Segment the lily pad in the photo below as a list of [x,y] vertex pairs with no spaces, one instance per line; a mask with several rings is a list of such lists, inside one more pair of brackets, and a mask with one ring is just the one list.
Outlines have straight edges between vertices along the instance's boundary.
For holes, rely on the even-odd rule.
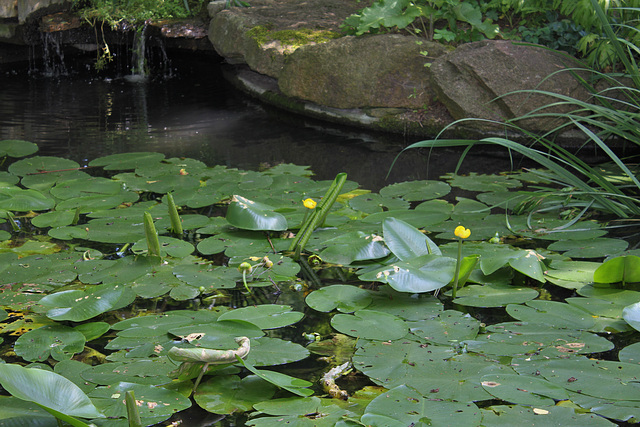
[[15,343],[14,350],[17,355],[28,361],[46,361],[50,356],[59,361],[70,359],[75,353],[79,353],[83,351],[86,340],[84,335],[80,332],[68,326],[60,325],[47,325],[25,333],[18,338]]
[[445,345],[455,344],[464,340],[474,339],[477,335],[480,327],[480,322],[469,315],[453,310],[447,310],[433,317],[424,320],[407,322],[411,333],[430,342]]
[[553,406],[556,400],[565,400],[569,398],[567,390],[561,387],[540,378],[529,376],[514,374],[492,374],[486,375],[481,378],[483,388],[492,395],[504,401],[522,405],[541,406]]
[[506,306],[506,310],[508,314],[517,319],[527,322],[536,322],[546,324],[553,328],[588,329],[592,328],[596,324],[590,313],[568,304],[555,301],[534,300],[526,302],[526,305],[512,304]]
[[130,170],[142,166],[149,167],[153,164],[159,164],[165,157],[163,153],[141,152],[129,152],[110,155],[95,159],[89,162],[89,166],[96,167],[102,167],[106,170]]
[[234,375],[229,375],[220,377],[214,377],[200,384],[194,396],[196,403],[202,408],[209,412],[220,414],[231,414],[235,412],[246,412],[252,409],[255,404],[269,400],[275,393],[277,389],[274,385],[266,381],[255,375],[250,375],[242,379]]
[[66,320],[77,322],[85,321],[110,310],[126,306],[133,302],[134,296],[132,291],[123,285],[101,285],[92,288],[88,291],[72,290],[59,292],[48,295],[41,299],[39,303],[47,310],[47,317],[57,321]]
[[307,305],[315,310],[323,312],[328,312],[334,309],[344,313],[348,313],[367,308],[372,301],[372,297],[370,293],[357,287],[348,285],[330,285],[312,292],[306,297],[305,301]]
[[228,208],[226,218],[229,223],[239,228],[249,230],[263,230],[282,231],[287,229],[288,225],[285,217],[274,211],[273,207],[268,205],[250,200],[238,195],[234,195],[231,203]]
[[141,417],[145,417],[170,415],[188,408],[191,406],[191,401],[186,397],[180,393],[165,388],[124,382],[112,384],[107,387],[99,387],[90,393],[91,400],[96,406],[105,416],[117,418],[126,417],[126,407],[124,401],[125,393],[130,390],[134,392],[139,412]]
[[476,405],[472,403],[467,403],[444,401],[435,401],[429,396],[423,396],[414,389],[401,385],[382,394],[373,400],[367,407],[360,421],[366,425],[370,425],[394,427],[402,427],[424,423],[435,426],[450,426],[454,425],[475,426],[479,425],[482,417]]
[[446,182],[429,180],[431,181],[413,181],[394,184],[382,188],[379,193],[385,197],[401,197],[407,201],[420,201],[434,199],[442,197],[449,193],[451,191],[451,187]]
[[285,364],[302,360],[309,356],[309,351],[299,344],[281,339],[277,338],[262,337],[251,341],[251,351],[245,360],[256,366],[268,366]]
[[5,157],[6,156],[16,158],[25,157],[34,153],[38,151],[38,147],[37,144],[28,141],[20,140],[2,140],[0,143],[0,157]]
[[104,416],[94,405],[84,392],[69,380],[56,373],[40,369],[31,369],[12,364],[0,364],[0,383],[6,391],[23,400],[33,402],[55,411],[75,417],[92,418],[103,418]]
[[399,339],[405,336],[408,331],[407,324],[401,319],[392,315],[385,313],[368,310],[359,310],[352,314],[337,314],[331,320],[332,327],[342,333],[347,335],[364,339],[383,340],[392,340]]
[[264,370],[258,370],[248,362],[239,358],[238,360],[243,366],[256,375],[266,381],[276,386],[284,389],[299,396],[305,397],[313,394],[313,390],[309,389],[313,384],[305,380],[299,379],[279,372]]
[[563,252],[566,256],[573,258],[600,258],[609,255],[615,254],[623,251],[627,248],[628,244],[625,240],[609,238],[594,238],[596,239],[559,241],[553,243],[548,246],[549,251],[550,250]]
[[291,306],[270,304],[263,304],[263,305],[238,308],[227,312],[221,315],[218,320],[242,320],[253,324],[257,326],[261,329],[274,329],[290,325],[296,323],[302,319],[303,313],[292,310]]
[[518,287],[507,285],[493,285],[489,284],[484,286],[470,285],[458,290],[457,297],[454,301],[454,303],[467,306],[480,307],[500,307],[509,304],[519,304],[527,301],[532,300],[538,296],[538,292],[534,289],[523,287]]

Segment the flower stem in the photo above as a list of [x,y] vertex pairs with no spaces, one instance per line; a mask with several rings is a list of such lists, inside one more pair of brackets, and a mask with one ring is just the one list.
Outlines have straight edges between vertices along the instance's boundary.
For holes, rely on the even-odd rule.
[[462,239],[458,239],[458,250],[456,266],[455,270],[453,288],[452,296],[455,300],[459,279],[460,269],[461,265],[462,255]]

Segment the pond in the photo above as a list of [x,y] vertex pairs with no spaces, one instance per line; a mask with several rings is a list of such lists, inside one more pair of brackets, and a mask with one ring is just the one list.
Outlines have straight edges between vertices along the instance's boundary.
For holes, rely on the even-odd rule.
[[[171,72],[148,80],[131,79],[126,75],[97,76],[86,69],[91,63],[69,67],[69,76],[45,77],[38,71],[28,74],[28,66],[24,63],[17,73],[8,71],[0,75],[0,139],[22,139],[37,143],[44,154],[57,155],[83,162],[113,152],[156,151],[172,156],[197,158],[212,166],[217,164],[252,170],[280,163],[293,163],[310,166],[320,179],[329,179],[343,171],[366,188],[377,189],[389,183],[428,177],[426,156],[410,155],[404,156],[386,179],[392,161],[399,151],[415,140],[399,135],[388,135],[341,127],[282,112],[261,104],[237,91],[223,80],[220,59],[216,55],[196,56],[176,53],[171,56]],[[452,151],[432,153],[429,177],[435,178],[454,169],[458,156]],[[476,153],[476,161],[465,163],[465,170],[475,170],[470,165],[482,165],[481,170],[499,171],[510,167],[507,157]]]
[[[0,351],[0,383],[11,396],[0,396],[0,419],[56,426],[56,420],[33,401],[76,425],[124,426],[140,412],[142,424],[222,425],[377,426],[611,425],[640,418],[636,384],[639,368],[640,293],[636,289],[640,260],[624,240],[607,238],[606,224],[583,217],[570,205],[571,194],[555,195],[559,208],[517,215],[514,211],[532,205],[535,188],[550,184],[538,173],[518,170],[510,174],[485,174],[510,167],[508,158],[486,153],[465,162],[466,176],[439,176],[454,170],[459,151],[406,152],[387,181],[387,169],[407,141],[401,136],[375,135],[283,114],[250,100],[224,84],[210,57],[176,61],[172,79],[139,81],[78,75],[46,79],[6,73],[0,81],[0,152],[5,159],[0,177]],[[66,389],[62,403],[50,398]],[[127,392],[135,393],[127,413]]]

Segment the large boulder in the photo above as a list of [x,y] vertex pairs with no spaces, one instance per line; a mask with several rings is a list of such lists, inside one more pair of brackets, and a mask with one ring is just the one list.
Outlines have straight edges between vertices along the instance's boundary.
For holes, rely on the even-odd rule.
[[[486,41],[464,44],[453,51],[436,59],[431,66],[432,86],[438,97],[455,119],[473,118],[501,122],[533,112],[558,99],[551,96],[535,94],[526,91],[535,90],[545,91],[586,101],[589,99],[589,93],[567,69],[573,67],[582,68],[578,62],[566,55],[537,46],[516,44],[508,41]],[[518,123],[531,131],[547,131],[558,125],[559,121],[540,117]],[[544,112],[567,112],[575,107],[564,105]],[[487,122],[474,122],[472,126],[489,129],[495,127]]]
[[0,3],[0,19],[5,18],[16,18],[18,15],[18,0],[5,0]]
[[[418,44],[415,37],[388,34],[364,37],[344,37],[321,44],[303,46],[287,57],[279,79],[279,87],[283,94],[325,106],[343,109],[371,107],[402,108],[424,108],[432,102],[433,96],[429,81],[430,69],[427,64],[447,51],[444,46],[436,43],[423,42]],[[428,58],[421,53],[428,52]]]
[[22,23],[31,18],[43,16],[43,15],[57,12],[66,11],[71,8],[71,0],[17,0],[18,19]]
[[338,2],[329,2],[325,0],[252,0],[249,8],[236,7],[222,10],[218,7],[209,7],[209,13],[212,18],[209,27],[208,36],[215,50],[229,62],[246,64],[255,71],[278,79],[287,56],[303,45],[323,43],[340,36],[340,25],[347,16],[368,5],[370,1],[342,0]]

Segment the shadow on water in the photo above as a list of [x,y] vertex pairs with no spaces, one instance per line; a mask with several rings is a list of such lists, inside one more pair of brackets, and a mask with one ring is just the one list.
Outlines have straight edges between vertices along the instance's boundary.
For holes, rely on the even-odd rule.
[[[223,80],[220,70],[220,58],[212,56],[187,57],[173,54],[171,77],[142,79],[96,76],[95,72],[74,73],[61,77],[28,76],[24,73],[5,72],[0,77],[0,139],[23,139],[37,143],[41,149],[40,154],[70,158],[82,163],[103,155],[135,151],[159,151],[171,157],[190,157],[199,159],[209,165],[217,164],[246,169],[255,169],[284,162],[310,166],[318,179],[332,179],[338,172],[348,172],[349,178],[370,189],[376,190],[390,183],[415,179],[437,179],[441,174],[453,171],[460,151],[440,150],[432,152],[427,168],[427,156],[415,150],[403,155],[392,171],[389,180],[385,178],[395,155],[416,139],[344,128],[286,113],[261,104],[237,91]],[[491,172],[510,169],[507,156],[481,155],[478,150],[472,160],[466,162],[464,171]]]

